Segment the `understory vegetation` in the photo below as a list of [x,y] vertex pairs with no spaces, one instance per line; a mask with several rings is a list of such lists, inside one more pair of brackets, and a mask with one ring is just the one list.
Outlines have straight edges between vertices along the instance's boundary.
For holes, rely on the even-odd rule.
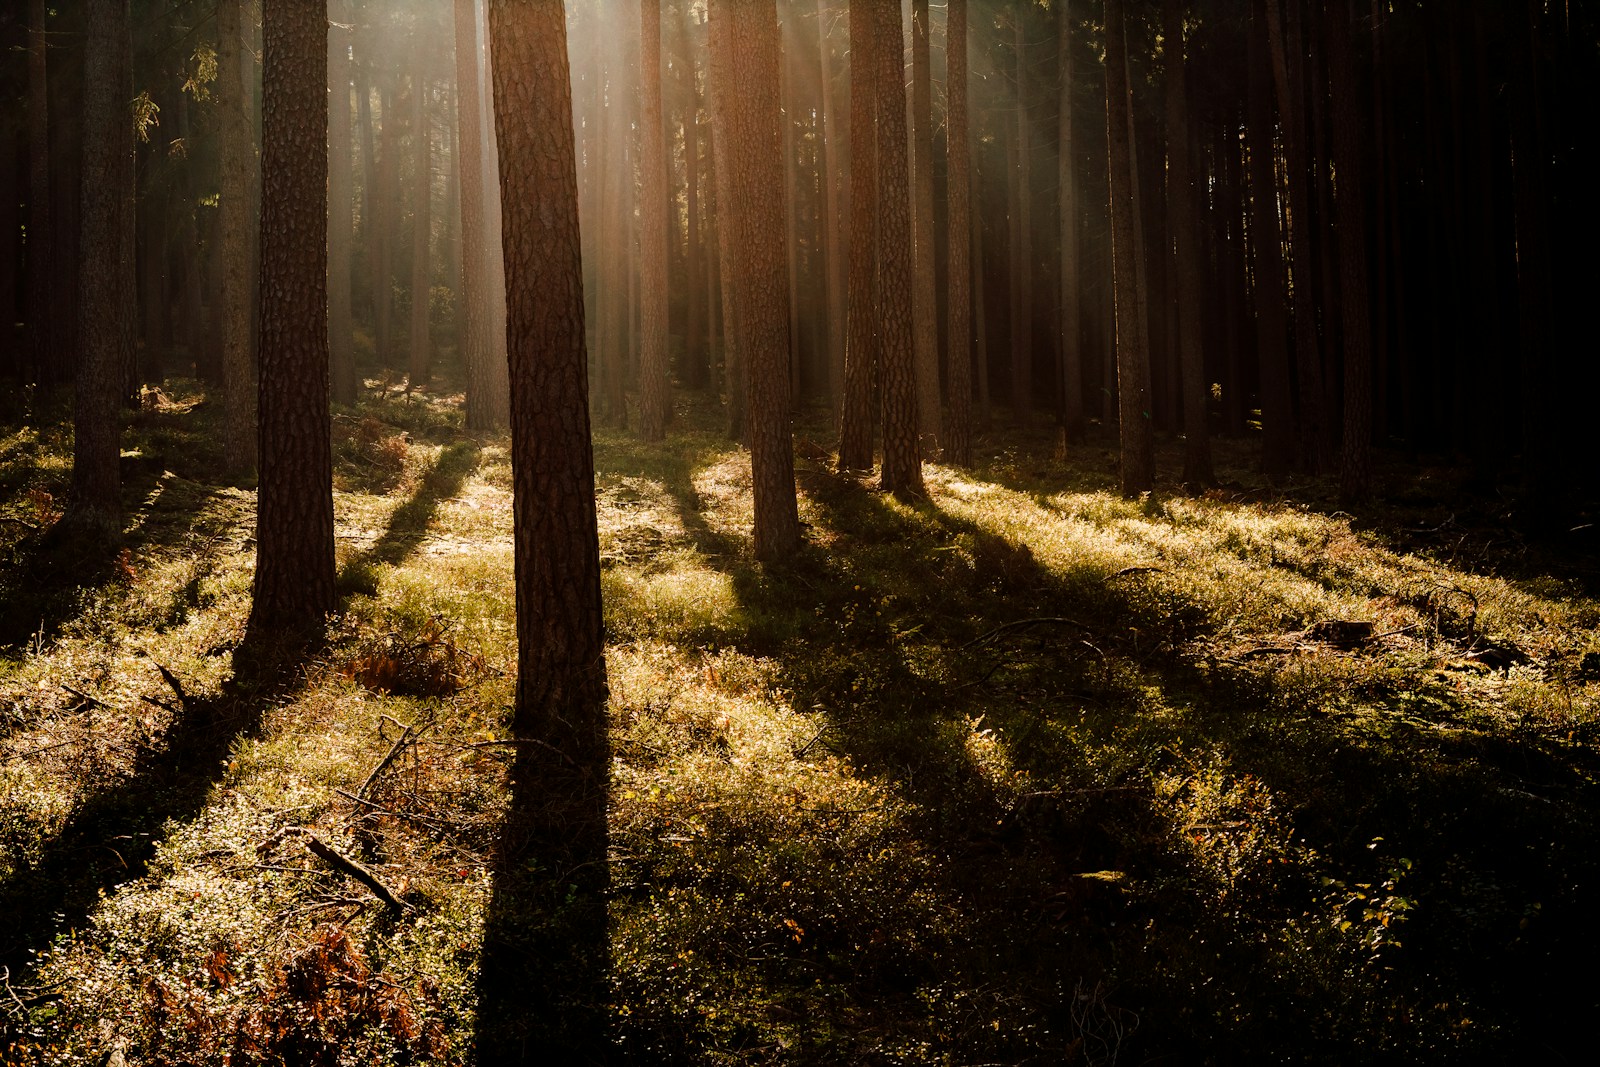
[[[1220,441],[1225,487],[1195,497],[1168,482],[1138,501],[1119,498],[1109,450],[1052,460],[1047,432],[980,437],[974,471],[929,465],[927,501],[903,504],[829,468],[823,423],[800,427],[802,552],[782,566],[760,567],[750,553],[750,458],[713,431],[719,415],[691,398],[663,447],[603,429],[595,437],[612,721],[610,1008],[617,1062],[889,1064],[1569,1060],[1591,1045],[1596,985],[1564,979],[1589,967],[1597,938],[1600,621],[1595,553],[1568,530],[1532,535],[1517,501],[1414,463],[1379,470],[1383,507],[1344,515],[1321,482],[1272,491],[1248,472],[1252,446]],[[455,401],[387,394],[335,415],[335,492],[343,610],[315,658],[279,687],[244,685],[231,668],[249,608],[253,494],[221,480],[217,405],[190,382],[147,393],[122,440],[127,534],[113,549],[72,541],[54,526],[70,477],[67,411],[42,409],[0,441],[0,897],[0,1062],[91,1063],[118,1049],[130,1064],[470,1063],[476,972],[512,747],[506,743],[514,679],[511,480],[505,437],[464,435]]]

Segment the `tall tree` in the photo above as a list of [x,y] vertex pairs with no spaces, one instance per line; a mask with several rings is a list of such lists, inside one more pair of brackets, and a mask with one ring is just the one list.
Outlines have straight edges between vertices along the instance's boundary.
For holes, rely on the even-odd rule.
[[1013,204],[1015,243],[1013,251],[1014,277],[1011,383],[1013,414],[1019,425],[1026,425],[1031,416],[1033,356],[1032,221],[1032,191],[1026,26],[1025,14],[1031,3],[1021,3],[1011,14],[1014,30],[1016,103],[1014,132],[1016,159],[1014,176],[1015,199]]
[[913,333],[915,353],[917,417],[921,455],[936,460],[941,446],[940,372],[934,228],[931,80],[931,55],[928,0],[911,0],[912,46],[911,111],[914,275],[913,280]]
[[466,402],[466,424],[469,431],[495,428],[493,349],[489,334],[491,314],[485,211],[485,177],[483,173],[482,110],[478,59],[479,51],[475,0],[454,0],[455,62],[458,107],[457,146],[461,169],[460,194],[462,265],[462,332],[460,340],[467,377]]
[[1209,485],[1212,479],[1200,302],[1200,276],[1198,231],[1194,205],[1192,143],[1190,137],[1183,20],[1187,0],[1163,0],[1166,59],[1166,100],[1168,151],[1168,209],[1177,297],[1177,333],[1175,339],[1181,369],[1182,421],[1185,437],[1184,481],[1193,486]]
[[947,0],[947,125],[948,369],[950,417],[945,429],[946,459],[961,467],[971,465],[972,346],[971,341],[971,240],[967,70],[967,0]]
[[838,127],[838,109],[832,69],[832,50],[829,30],[833,20],[827,0],[817,0],[819,31],[821,84],[820,105],[820,164],[824,185],[824,241],[826,272],[826,317],[828,333],[828,384],[835,424],[839,424],[844,385],[846,330],[844,231],[845,220],[840,205],[840,188],[842,184]]
[[328,257],[330,374],[332,400],[351,405],[357,400],[358,384],[354,359],[351,268],[353,235],[353,142],[351,104],[350,13],[349,0],[334,0],[330,19],[328,41],[329,91],[329,210]]
[[122,222],[132,191],[121,186],[125,156],[134,153],[132,119],[127,109],[128,87],[118,76],[123,54],[131,48],[128,0],[92,0],[86,10],[88,32],[84,41],[82,206],[79,272],[81,358],[74,383],[73,496],[67,519],[111,536],[120,533],[119,420],[122,344],[120,321],[124,312],[125,287],[133,283],[133,265],[122,256]]
[[512,454],[518,673],[513,729],[520,743],[512,773],[513,798],[498,850],[496,883],[481,966],[477,1059],[485,1063],[588,1063],[603,1059],[606,1028],[606,819],[609,765],[600,571],[589,419],[577,184],[565,20],[561,0],[493,0],[489,10],[504,216]]
[[849,268],[847,326],[838,465],[844,470],[864,470],[872,466],[872,391],[877,352],[876,245],[875,51],[877,44],[872,6],[858,1],[849,5],[851,110],[850,117],[851,169]]
[[322,6],[294,0],[263,0],[263,85],[259,411],[257,557],[249,633],[314,632],[336,605],[328,386],[327,283],[327,16]]
[[708,92],[712,120],[714,188],[718,212],[718,232],[724,318],[724,357],[728,399],[728,437],[743,442],[748,434],[746,378],[748,362],[742,273],[737,263],[742,225],[741,206],[735,197],[731,142],[733,66],[735,60],[729,42],[727,19],[710,18],[708,28],[709,41]]
[[1337,199],[1341,305],[1343,313],[1344,389],[1344,431],[1340,485],[1341,501],[1347,505],[1363,502],[1369,492],[1370,470],[1371,404],[1370,358],[1371,344],[1368,301],[1364,165],[1360,110],[1350,39],[1351,28],[1347,0],[1325,0],[1329,71],[1333,102],[1334,162],[1338,179]]
[[662,98],[661,0],[641,0],[641,87],[643,92],[641,197],[642,321],[640,382],[640,434],[646,441],[661,441],[665,436],[670,408],[668,373],[668,283],[667,218],[668,182]]
[[1081,441],[1083,434],[1082,355],[1081,351],[1082,321],[1079,258],[1078,221],[1079,209],[1076,193],[1076,155],[1074,149],[1073,64],[1071,22],[1072,4],[1067,0],[1057,0],[1059,81],[1058,96],[1058,190],[1060,224],[1061,290],[1059,332],[1062,446]]
[[53,361],[62,357],[58,350],[61,339],[53,312],[51,290],[55,272],[55,236],[51,208],[51,168],[49,126],[48,59],[46,28],[47,0],[30,0],[28,31],[28,93],[27,114],[29,177],[26,256],[27,260],[25,308],[28,326],[30,371],[34,381],[43,382],[60,377],[52,368]]
[[1138,259],[1143,253],[1137,223],[1138,198],[1135,183],[1131,121],[1132,99],[1127,70],[1126,38],[1121,0],[1106,0],[1105,64],[1113,262],[1115,280],[1116,350],[1122,492],[1130,496],[1151,490],[1154,478],[1153,436],[1149,410],[1149,357],[1147,335],[1147,318],[1139,298]]
[[235,475],[248,478],[256,468],[256,389],[251,342],[249,236],[251,213],[249,173],[256,162],[253,131],[246,107],[243,74],[244,46],[240,14],[241,0],[220,0],[217,9],[218,43],[216,93],[218,120],[220,124],[221,183],[218,224],[222,267],[218,280],[220,303],[218,322],[222,345],[222,370],[227,419],[225,450],[227,463]]
[[903,84],[903,33],[898,5],[883,3],[874,6],[876,38],[874,54],[877,115],[876,158],[878,237],[877,279],[880,332],[880,376],[883,436],[882,489],[904,496],[918,496],[924,492],[917,436],[915,378],[912,321],[912,243],[909,188],[906,100]]
[[712,7],[712,20],[726,19],[730,54],[739,58],[730,90],[725,93],[729,135],[726,148],[739,220],[736,235],[735,263],[740,276],[738,287],[748,388],[748,410],[754,503],[754,548],[757,559],[770,562],[788,558],[800,545],[790,422],[790,383],[786,365],[788,304],[783,198],[772,194],[783,182],[778,91],[779,33],[774,0],[717,0]]
[[1267,51],[1266,0],[1255,0],[1250,23],[1248,58],[1249,76],[1246,133],[1248,147],[1249,225],[1256,318],[1261,420],[1263,429],[1263,470],[1271,481],[1286,475],[1293,451],[1292,406],[1286,351],[1285,283],[1279,223],[1272,112],[1272,79]]
[[431,133],[427,107],[429,88],[424,70],[418,69],[413,76],[413,129],[415,165],[409,364],[408,382],[411,387],[425,386],[429,379],[432,349],[429,325],[431,294],[430,252],[432,180]]

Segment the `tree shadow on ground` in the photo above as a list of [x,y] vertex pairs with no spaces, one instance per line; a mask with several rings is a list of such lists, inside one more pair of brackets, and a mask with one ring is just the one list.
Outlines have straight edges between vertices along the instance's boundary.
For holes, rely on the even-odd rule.
[[[1584,887],[1598,874],[1593,757],[1552,743],[1413,720],[1396,691],[1362,693],[1357,707],[1299,679],[1295,671],[1203,659],[1187,646],[1207,626],[1201,606],[1148,595],[1136,584],[1052,573],[1021,544],[998,538],[986,573],[952,570],[946,545],[918,535],[877,495],[845,481],[810,493],[830,532],[850,535],[843,552],[809,548],[784,567],[760,570],[733,557],[723,561],[752,620],[784,618],[799,636],[769,642],[799,705],[827,708],[823,741],[912,802],[913,832],[940,856],[941,893],[967,912],[966,941],[934,968],[947,983],[1008,989],[1017,1044],[962,1047],[967,1054],[1045,1056],[1064,1052],[1038,1035],[1074,1033],[1072,981],[1106,976],[1144,1018],[1143,1049],[1203,1061],[1219,1056],[1294,1054],[1327,1063],[1403,1050],[1426,1060],[1539,1047],[1552,1057],[1575,1054],[1593,994],[1563,979],[1600,941]],[[869,568],[925,593],[901,622],[824,627],[851,605]],[[961,742],[979,716],[1005,744],[1013,765],[1050,788],[1001,791]],[[930,507],[923,512],[952,537],[997,538],[979,525]],[[1228,810],[1222,825],[1187,823],[1208,789]],[[1126,876],[1112,891],[1083,876],[1105,868]],[[1156,771],[1180,783],[1171,797],[1155,794]]]
[[465,440],[447,446],[441,451],[411,497],[391,514],[383,532],[371,546],[353,555],[341,569],[341,584],[347,584],[352,576],[372,566],[397,566],[409,559],[421,546],[441,504],[459,494],[466,481],[477,469],[481,460],[481,446],[477,441]]
[[[236,740],[256,732],[266,707],[290,694],[303,678],[299,657],[284,649],[238,649],[234,656],[252,661],[249,677],[228,682],[218,696],[184,698],[159,742],[142,752],[129,776],[85,800],[51,839],[0,883],[0,913],[8,918],[0,935],[0,967],[8,968],[12,984],[24,986],[40,956],[56,938],[82,927],[102,895],[142,874],[170,825],[191,822],[202,810]],[[0,1060],[14,1038],[11,1021],[0,1021]]]

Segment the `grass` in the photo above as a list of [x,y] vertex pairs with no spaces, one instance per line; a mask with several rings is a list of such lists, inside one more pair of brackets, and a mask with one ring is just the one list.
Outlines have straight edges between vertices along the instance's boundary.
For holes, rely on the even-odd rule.
[[[1576,1059],[1597,1003],[1592,983],[1572,982],[1600,943],[1594,909],[1600,622],[1589,550],[1515,522],[1515,500],[1467,492],[1442,471],[1396,464],[1384,470],[1386,505],[1355,516],[1335,512],[1321,482],[1275,492],[1251,478],[1246,445],[1220,442],[1226,487],[1195,498],[1166,485],[1144,500],[1121,500],[1105,451],[1054,461],[1044,437],[983,436],[976,470],[929,467],[927,501],[904,504],[807,460],[799,465],[807,547],[779,568],[751,557],[749,461],[712,430],[718,415],[693,398],[664,446],[601,430],[595,446],[612,717],[610,1018],[617,1062],[913,1064]],[[368,400],[334,422],[341,614],[317,659],[270,692],[241,689],[230,663],[249,605],[251,495],[220,478],[212,407],[181,384],[129,426],[128,534],[96,568],[61,562],[40,582],[31,567],[60,558],[47,529],[67,485],[65,411],[49,408],[0,442],[1,581],[7,589],[0,681],[0,910],[17,909],[0,942],[16,998],[1,1010],[0,1061],[79,1064],[122,1047],[131,1063],[471,1062],[477,965],[512,752],[504,740],[515,666],[507,441],[462,434],[455,404],[423,398]],[[396,912],[307,847],[308,836],[365,866],[406,905]]]

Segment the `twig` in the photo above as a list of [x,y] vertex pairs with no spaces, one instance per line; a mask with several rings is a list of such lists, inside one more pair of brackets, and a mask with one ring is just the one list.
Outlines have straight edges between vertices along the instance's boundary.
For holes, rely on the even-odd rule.
[[408,724],[383,758],[373,769],[356,792],[358,797],[364,797],[381,773],[390,765],[410,739],[413,732],[413,726]]
[[1149,565],[1128,566],[1105,577],[1102,581],[1108,582],[1114,579],[1130,575],[1149,572],[1160,573],[1165,571],[1164,567]]
[[1046,624],[1069,625],[1088,630],[1093,629],[1088,625],[1078,620],[1065,617],[1035,617],[1015,621],[996,627],[961,647],[967,648],[986,643],[1003,634],[1015,630]]
[[61,688],[65,691],[92,705],[96,705],[108,711],[116,711],[117,709],[97,698],[89,695],[81,691],[70,685],[63,683]]
[[408,910],[410,906],[403,901],[367,867],[334,849],[308,830],[301,829],[300,834],[308,851],[333,867],[365,885],[376,897],[392,908],[398,911]]
[[148,657],[148,652],[146,655],[156,667],[162,678],[172,691],[177,699],[180,711],[186,707],[188,698],[183,686],[173,672],[152,657]]

